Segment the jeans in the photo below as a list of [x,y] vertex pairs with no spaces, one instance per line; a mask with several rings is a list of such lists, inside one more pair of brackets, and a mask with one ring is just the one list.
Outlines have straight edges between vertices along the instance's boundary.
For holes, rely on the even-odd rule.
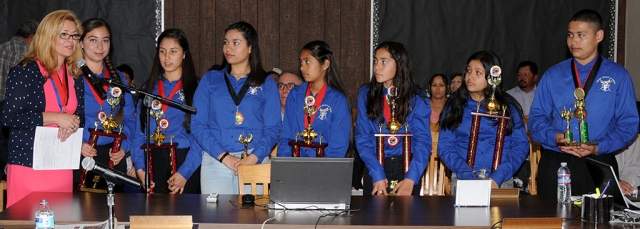
[[[222,163],[205,152],[203,155],[201,170],[201,189],[203,194],[215,193],[222,194],[239,194],[238,178],[234,171],[228,168]],[[241,157],[242,151],[238,152],[229,152],[230,156]],[[245,193],[251,193],[250,186],[245,186]],[[269,157],[265,157],[262,163],[270,163]],[[247,153],[251,153],[254,149],[249,149]],[[257,189],[261,190],[261,185],[259,185]]]

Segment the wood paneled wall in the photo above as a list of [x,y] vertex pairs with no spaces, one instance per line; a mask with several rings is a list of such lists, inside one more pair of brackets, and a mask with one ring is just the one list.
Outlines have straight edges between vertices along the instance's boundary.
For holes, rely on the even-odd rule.
[[250,23],[258,30],[263,66],[265,68],[278,67],[284,70],[298,70],[298,54],[303,45],[313,40],[325,40],[333,50],[342,79],[347,91],[351,106],[355,107],[358,88],[370,80],[369,63],[370,0],[319,0],[311,1],[289,0],[165,0],[165,28],[179,28],[187,33],[198,74],[202,75],[214,64],[220,64],[223,58],[222,45],[224,30],[228,25],[242,20]]

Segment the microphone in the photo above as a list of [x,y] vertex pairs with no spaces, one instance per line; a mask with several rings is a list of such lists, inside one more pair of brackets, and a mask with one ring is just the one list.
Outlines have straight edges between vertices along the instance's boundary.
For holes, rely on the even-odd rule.
[[96,91],[98,95],[101,99],[105,99],[106,97],[106,93],[103,87],[102,86],[102,80],[91,71],[86,64],[86,61],[82,58],[80,58],[76,63],[77,65],[89,79],[91,83],[90,84],[95,91]]
[[107,166],[101,165],[103,164],[96,163],[94,159],[89,157],[87,157],[82,160],[82,166],[85,170],[89,171],[93,171],[99,174],[104,176],[106,180],[118,183],[122,183],[140,189],[141,187],[141,183],[139,180],[129,176],[119,171],[112,169]]

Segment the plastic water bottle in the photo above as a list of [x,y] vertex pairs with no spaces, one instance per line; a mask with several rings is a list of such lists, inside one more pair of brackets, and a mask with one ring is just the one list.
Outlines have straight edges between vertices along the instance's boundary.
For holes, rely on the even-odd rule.
[[557,174],[558,178],[557,195],[558,202],[561,203],[571,203],[571,178],[570,171],[568,167],[566,162],[561,162],[561,166],[558,170]]
[[36,229],[54,229],[54,213],[50,208],[47,200],[41,200],[40,205],[36,212],[35,213]]

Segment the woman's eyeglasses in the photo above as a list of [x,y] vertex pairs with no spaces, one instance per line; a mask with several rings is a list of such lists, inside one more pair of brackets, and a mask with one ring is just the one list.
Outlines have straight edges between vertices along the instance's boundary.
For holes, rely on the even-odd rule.
[[79,40],[81,36],[80,34],[72,34],[64,33],[60,33],[60,38],[65,39],[69,39],[70,37],[74,40]]

